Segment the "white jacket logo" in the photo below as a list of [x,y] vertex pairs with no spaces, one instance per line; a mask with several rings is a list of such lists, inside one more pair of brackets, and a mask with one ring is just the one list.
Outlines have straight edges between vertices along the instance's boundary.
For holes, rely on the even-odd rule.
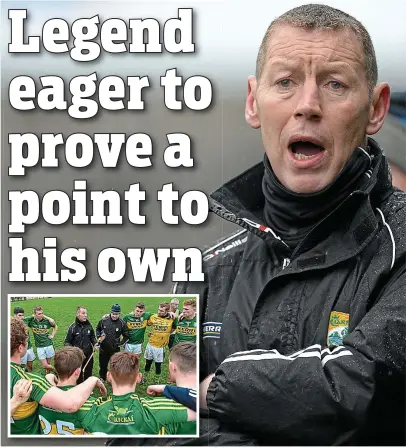
[[244,238],[235,240],[226,246],[215,250],[209,254],[203,257],[203,261],[206,261],[214,257],[220,253],[226,252],[232,249],[233,248],[243,244],[247,241],[247,237]]

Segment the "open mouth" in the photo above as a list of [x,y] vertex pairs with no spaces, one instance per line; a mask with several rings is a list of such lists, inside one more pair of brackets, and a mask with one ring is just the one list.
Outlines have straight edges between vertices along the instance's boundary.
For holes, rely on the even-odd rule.
[[323,146],[322,146],[309,141],[297,141],[290,144],[289,148],[296,160],[308,160],[316,157],[326,150]]

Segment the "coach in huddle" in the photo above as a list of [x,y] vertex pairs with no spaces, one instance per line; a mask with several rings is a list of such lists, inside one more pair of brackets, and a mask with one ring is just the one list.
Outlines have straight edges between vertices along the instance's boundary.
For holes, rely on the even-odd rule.
[[85,358],[82,365],[82,369],[85,367],[77,382],[78,384],[83,381],[92,376],[93,366],[93,348],[96,343],[95,333],[93,328],[87,317],[87,309],[80,305],[77,309],[75,321],[71,324],[67,331],[64,344],[68,346],[78,347],[84,352]]

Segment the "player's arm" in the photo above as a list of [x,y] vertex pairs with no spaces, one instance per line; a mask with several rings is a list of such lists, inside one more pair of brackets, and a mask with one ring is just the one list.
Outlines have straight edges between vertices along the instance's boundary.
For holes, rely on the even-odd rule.
[[47,320],[48,320],[51,325],[52,326],[54,326],[52,327],[56,326],[56,324],[55,320],[44,314],[43,317]]
[[73,413],[79,410],[79,409],[89,397],[95,387],[98,387],[105,396],[106,390],[103,385],[97,377],[92,376],[82,383],[66,391],[64,391],[56,387],[52,387],[46,391],[39,402],[42,405],[57,410],[68,413]]
[[150,385],[147,389],[147,395],[158,396],[164,395],[167,398],[175,401],[185,406],[193,411],[196,411],[196,391],[192,389],[182,387],[167,385]]
[[55,324],[53,327],[53,329],[51,335],[49,335],[49,338],[52,339],[54,338],[56,333],[58,329],[58,326]]
[[16,382],[13,388],[13,395],[10,400],[10,413],[12,416],[19,406],[24,403],[28,400],[31,394],[32,390],[32,381],[28,379],[21,379]]

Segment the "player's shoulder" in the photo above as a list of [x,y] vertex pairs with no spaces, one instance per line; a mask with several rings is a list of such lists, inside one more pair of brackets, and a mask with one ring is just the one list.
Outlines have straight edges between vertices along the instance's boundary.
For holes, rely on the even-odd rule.
[[92,400],[92,406],[98,407],[102,407],[107,405],[111,405],[113,401],[113,400],[111,395],[107,395],[107,396],[95,398],[93,402]]
[[[98,399],[98,398],[90,396],[81,407],[80,410],[83,411],[87,411],[91,409],[95,404]],[[102,398],[101,396],[100,398]]]
[[140,404],[143,408],[151,411],[185,409],[183,405],[173,400],[166,397],[138,397]]

